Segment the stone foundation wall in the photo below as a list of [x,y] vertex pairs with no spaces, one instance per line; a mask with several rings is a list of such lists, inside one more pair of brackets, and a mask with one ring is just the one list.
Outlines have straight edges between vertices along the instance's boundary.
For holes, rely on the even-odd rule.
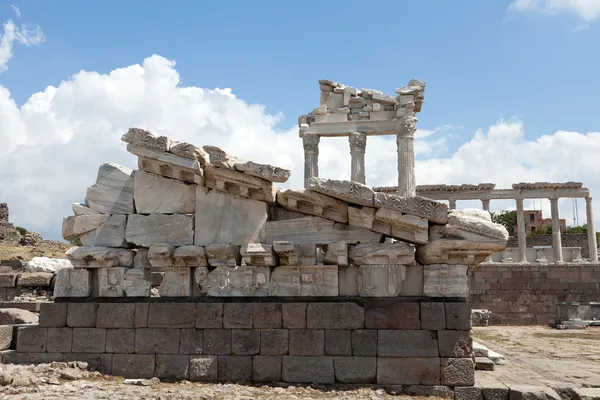
[[[583,258],[589,258],[589,247],[587,234],[563,234],[561,237],[561,241],[562,247],[581,247],[581,254]],[[537,234],[533,235],[529,235],[526,239],[527,247],[540,246],[552,246],[552,235],[542,234]],[[515,236],[510,236],[506,247],[518,247],[518,238]]]
[[22,328],[18,330],[16,361],[86,361],[102,372],[131,378],[155,376],[165,380],[186,379],[204,381],[316,383],[353,383],[386,385],[471,386],[475,383],[470,328],[470,304],[463,301],[423,302],[405,298],[381,299],[350,298],[339,301],[311,299],[306,302],[288,301],[244,302],[238,299],[200,300],[196,302],[156,299],[143,302],[95,302],[42,304],[39,326]]
[[470,300],[473,308],[487,309],[492,312],[488,323],[492,325],[525,325],[553,323],[556,316],[556,303],[567,301],[598,301],[600,297],[600,264],[581,263],[577,265],[569,264],[558,265],[554,264],[544,265],[499,264],[495,265],[487,264],[469,268],[470,294]]

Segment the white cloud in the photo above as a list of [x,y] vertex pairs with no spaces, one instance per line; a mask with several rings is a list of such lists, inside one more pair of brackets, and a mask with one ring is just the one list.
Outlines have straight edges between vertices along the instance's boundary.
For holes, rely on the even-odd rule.
[[21,13],[19,9],[19,8],[14,5],[10,5],[11,8],[15,14],[17,18],[20,18],[21,17]]
[[590,23],[600,18],[600,1],[596,0],[515,0],[509,5],[509,9],[518,12],[538,12],[551,15],[562,13],[575,13],[586,22]]
[[[0,35],[0,73],[6,70],[7,68],[8,61],[13,57],[15,44],[20,44],[29,47],[41,44],[45,41],[45,36],[39,25],[32,29],[27,28],[25,25],[17,26],[10,19],[3,24],[3,32],[1,37]],[[12,6],[18,17],[20,17],[20,12],[17,7]]]

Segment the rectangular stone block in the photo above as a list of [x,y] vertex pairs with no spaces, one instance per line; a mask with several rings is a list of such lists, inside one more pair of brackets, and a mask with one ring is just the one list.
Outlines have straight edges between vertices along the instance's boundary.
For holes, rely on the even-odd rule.
[[378,330],[353,330],[351,339],[352,351],[352,355],[357,356],[377,356],[378,334]]
[[146,354],[144,353],[152,354],[156,353],[165,354],[179,354],[180,329],[154,328],[142,328],[140,329],[136,329],[135,336],[135,353]]
[[196,328],[202,329],[209,328],[223,328],[223,303],[198,303],[196,311]]
[[290,329],[306,329],[306,313],[307,303],[282,303],[282,316],[283,328]]
[[390,329],[413,330],[417,330],[421,328],[420,321],[420,312],[419,303],[413,302],[398,302],[393,300],[377,306],[368,307],[366,311],[365,320],[365,328],[370,329]]
[[158,289],[161,297],[187,297],[191,296],[193,279],[190,267],[170,267],[164,269],[164,274],[163,279]]
[[308,356],[324,356],[325,336],[324,330],[310,329],[289,330],[289,355]]
[[194,328],[196,321],[196,317],[195,313],[196,309],[196,305],[192,303],[153,303],[149,305],[148,320],[148,328]]
[[253,357],[253,369],[252,382],[280,382],[282,378],[282,356],[267,356],[261,355]]
[[377,357],[377,384],[408,385],[440,385],[440,358],[407,358],[385,357]]
[[67,326],[72,327],[95,327],[97,319],[97,313],[98,303],[68,303],[67,312]]
[[311,329],[360,329],[364,327],[365,319],[365,309],[355,303],[309,303],[307,306],[307,327]]
[[187,329],[181,329],[180,347],[179,354],[203,354],[203,330],[199,329],[191,328]]
[[338,267],[333,265],[315,265],[313,266],[281,266],[273,268],[271,278],[271,282],[269,290],[269,296],[281,296],[285,297],[292,296],[338,296],[339,292],[338,277]]
[[63,356],[63,361],[80,361],[88,363],[88,370],[92,371],[96,371],[100,372],[104,374],[112,374],[112,354],[104,354],[82,353],[65,353]]
[[[2,325],[0,328],[0,351],[8,350],[13,346],[13,342],[14,330],[12,325]],[[0,359],[0,363],[2,363],[1,357]]]
[[441,384],[451,386],[472,386],[475,381],[475,369],[474,364],[471,358],[441,358]]
[[379,330],[378,335],[378,356],[393,357],[439,357],[439,352],[438,347],[437,332],[432,331],[414,330]]
[[201,292],[211,297],[244,297],[248,296],[261,297],[268,297],[271,277],[271,269],[267,267],[239,266],[230,267],[221,266],[211,270],[201,284]]
[[456,358],[467,358],[472,356],[473,350],[473,343],[470,331],[443,330],[438,332],[439,352],[441,357]]
[[[87,232],[80,236],[81,241],[84,246],[107,247],[127,247],[127,244],[125,240],[125,232],[127,219],[127,215],[115,215],[110,216],[107,221],[98,226],[97,228]],[[67,220],[72,217],[67,217]]]
[[218,381],[243,382],[251,382],[253,373],[252,356],[236,356],[218,355]]
[[123,286],[124,275],[125,273],[125,268],[119,267],[110,267],[108,268],[98,268],[96,272],[97,276],[97,291],[99,297],[124,297]]
[[346,266],[348,267],[338,268],[338,274],[339,296],[359,296],[358,281],[359,267],[355,266]]
[[466,302],[445,302],[446,328],[450,330],[471,330],[471,304]]
[[62,327],[64,328],[48,328],[47,335],[47,340],[46,351],[52,353],[70,353],[72,349],[73,328]]
[[148,317],[149,303],[135,303],[134,322],[134,328],[144,328],[148,326],[147,323]]
[[270,221],[266,223],[266,243],[272,244],[275,241],[289,241],[296,244],[309,243],[318,243],[325,244],[345,241],[349,244],[359,243],[380,243],[382,235],[366,229],[358,228],[317,217],[304,217],[302,218],[279,221]]
[[16,273],[3,273],[1,274],[0,275],[0,288],[11,288],[16,287],[17,278],[18,278],[20,274]]
[[253,324],[254,328],[264,329],[271,328],[269,329],[282,328],[282,303],[253,303]]
[[60,270],[56,273],[53,296],[57,298],[64,297],[90,297],[92,290],[92,283],[90,271],[82,268],[70,269],[65,268]]
[[190,185],[178,180],[165,178],[161,176],[141,171],[136,171],[134,178],[134,187],[133,194],[137,213],[143,214],[191,214],[195,213],[196,203],[196,185]]
[[447,297],[466,298],[468,295],[468,290],[467,265],[434,264],[424,265],[424,285],[423,289],[426,296],[433,297]]
[[47,287],[51,285],[52,278],[54,277],[54,273],[36,272],[34,273],[24,273],[20,275],[17,281],[17,287],[26,287],[30,288],[37,287]]
[[260,354],[265,355],[283,355],[288,354],[289,335],[289,331],[286,329],[261,329],[260,339],[261,341],[260,350]]
[[[277,192],[277,201],[279,205],[288,210],[300,212],[302,217],[308,214],[317,216],[343,223],[348,222],[348,206],[343,202],[321,194],[304,189],[287,189]],[[283,218],[272,218],[269,220],[280,220]]]
[[361,297],[396,297],[401,293],[403,286],[402,284],[406,276],[406,266],[397,264],[379,264],[377,265],[360,265],[357,276],[357,283],[358,291]]
[[348,222],[350,226],[354,226],[360,228],[371,229],[373,225],[375,213],[376,209],[369,207],[360,207],[348,206]]
[[41,303],[40,307],[39,324],[40,327],[67,327],[67,303]]
[[333,357],[336,382],[345,383],[351,383],[355,384],[360,383],[373,383],[376,381],[377,369],[377,357]]
[[191,356],[190,359],[189,373],[191,381],[196,381],[213,382],[217,380],[218,368],[218,361],[217,356],[206,355],[204,356]]
[[135,345],[135,329],[107,329],[106,338],[106,353],[118,353],[125,354],[134,353]]
[[261,337],[261,331],[258,329],[231,329],[231,343],[232,355],[255,355],[260,353]]
[[194,243],[194,218],[192,215],[174,214],[170,215],[166,214],[153,214],[147,215],[137,214],[133,214],[128,216],[126,231],[126,241],[140,247],[149,247],[155,244],[166,244],[176,246],[190,245]]
[[352,330],[325,330],[325,355],[340,356],[348,356],[352,355]]
[[443,302],[438,302],[434,303],[430,302],[420,302],[421,318],[421,329],[426,330],[444,330],[446,326],[445,310],[445,306]]
[[480,384],[476,384],[472,387],[455,387],[455,400],[483,400],[482,387]]
[[26,353],[25,362],[28,364],[37,364],[44,363],[48,364],[54,362],[59,362],[63,361],[63,353]]
[[333,361],[333,357],[329,356],[283,356],[282,373],[282,377],[283,381],[293,383],[317,383],[326,384],[335,382],[335,378]]
[[122,286],[125,297],[150,297],[152,285],[152,274],[150,268],[130,268],[125,270]]
[[98,328],[73,328],[73,335],[72,352],[77,353],[105,353],[106,335],[106,329]]
[[453,388],[446,386],[437,385],[433,386],[423,385],[404,385],[402,389],[403,394],[416,397],[432,397],[451,400],[455,399],[455,394]]
[[131,214],[134,212],[133,191],[133,170],[112,162],[107,162],[100,166],[95,184],[87,188],[85,199],[85,204],[90,208],[100,213],[107,214]]
[[252,303],[225,303],[223,310],[223,328],[251,329],[253,325],[252,315],[253,317],[253,307]]
[[112,374],[115,376],[120,376],[131,379],[142,378],[148,379],[154,377],[155,365],[155,354],[114,354],[112,362]]
[[101,328],[134,328],[135,308],[135,303],[99,303],[97,310],[97,320],[96,327]]
[[205,354],[216,355],[222,355],[231,353],[231,329],[205,329],[203,334],[204,338],[203,350]]
[[188,355],[174,354],[156,354],[156,360],[155,371],[154,375],[160,379],[170,381],[187,379],[189,378],[190,356]]
[[45,352],[47,344],[47,328],[34,327],[22,327],[18,328],[17,335],[17,351],[22,353],[33,352]]

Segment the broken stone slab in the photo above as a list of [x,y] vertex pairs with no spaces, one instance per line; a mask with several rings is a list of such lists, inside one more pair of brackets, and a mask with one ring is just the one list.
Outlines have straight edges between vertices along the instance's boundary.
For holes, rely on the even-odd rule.
[[466,298],[469,293],[469,289],[467,273],[468,265],[433,264],[424,266],[424,283],[423,290],[425,295],[429,297],[449,297]]
[[239,161],[234,164],[235,169],[246,174],[261,178],[271,182],[276,182],[283,183],[287,181],[291,175],[291,171],[278,167],[266,164],[261,164],[251,161]]
[[339,292],[338,281],[338,267],[331,265],[317,265],[313,266],[281,266],[273,268],[271,277],[271,281],[269,291],[269,296],[338,296]]
[[394,194],[388,193],[376,192],[374,198],[374,203],[376,208],[383,208],[428,219],[431,223],[444,224],[448,223],[448,209],[447,205],[439,202],[421,197],[416,197],[404,198]]
[[465,209],[461,210],[453,210],[448,213],[448,222],[443,231],[442,237],[447,237],[461,239],[476,242],[498,242],[507,243],[509,235],[508,232],[502,224],[492,223],[490,213],[484,210],[472,209]]
[[403,214],[397,211],[381,208],[375,213],[374,222],[371,229],[376,232],[382,233],[389,237],[415,244],[427,244],[429,233],[428,230],[429,224],[427,219],[408,214]]
[[235,245],[217,244],[212,244],[205,247],[205,251],[208,263],[212,267],[233,267],[241,265],[241,261],[240,246]]
[[134,171],[129,168],[110,162],[106,162],[99,168],[96,183],[88,188],[86,193],[85,204],[90,208],[102,214],[131,214],[135,213],[133,197],[133,179]]
[[239,266],[234,267],[220,266],[209,272],[207,277],[201,283],[201,290],[209,296],[222,297],[250,296],[259,297],[264,297],[269,295],[269,290],[271,270],[269,267]]
[[138,268],[148,268],[152,267],[148,259],[148,248],[139,248],[135,250],[134,263],[133,267]]
[[162,152],[168,152],[172,142],[167,136],[155,136],[150,132],[140,128],[130,128],[121,138],[122,141],[135,146],[146,148]]
[[65,240],[72,240],[85,233],[96,229],[110,219],[110,215],[96,213],[92,215],[78,215],[65,217],[63,220],[62,231],[62,235]]
[[158,291],[161,297],[188,297],[192,295],[192,269],[187,267],[170,267],[164,269],[163,279],[158,288]]
[[331,264],[341,266],[349,266],[348,255],[348,244],[344,241],[328,244],[327,249],[323,260],[324,264]]
[[199,161],[201,166],[204,167],[209,161],[209,157],[207,153],[201,148],[192,144],[185,142],[173,142],[170,148],[169,147],[169,152],[176,155],[181,157]]
[[92,285],[91,274],[89,270],[81,268],[77,269],[62,269],[57,272],[56,275],[53,294],[55,298],[62,297],[90,297],[92,290]]
[[288,241],[277,241],[273,243],[273,248],[279,257],[279,261],[280,265],[315,265],[317,262],[316,244],[294,244]]
[[277,188],[273,183],[257,177],[233,170],[222,168],[217,168],[207,165],[205,169],[205,186],[212,189],[216,189],[222,191],[247,198],[272,204],[276,203]]
[[54,275],[53,273],[39,272],[33,273],[24,273],[20,275],[17,281],[17,287],[27,287],[31,288],[36,287],[47,287],[51,286],[51,282]]
[[194,244],[204,246],[216,243],[239,245],[264,242],[265,236],[265,226],[268,216],[268,205],[262,202],[235,196],[225,192],[198,187],[197,191],[195,216],[196,224]]
[[152,286],[152,276],[150,268],[130,268],[125,271],[122,287],[125,297],[150,297]]
[[32,272],[42,272],[55,273],[60,270],[66,268],[73,268],[72,263],[68,259],[64,259],[44,257],[34,257],[25,264],[25,270]]
[[0,275],[0,288],[12,288],[16,287],[16,283],[18,278],[20,274],[18,273],[3,273],[1,274]]
[[194,244],[194,216],[190,215],[176,214],[172,215],[160,214],[143,215],[139,214],[133,214],[128,217],[125,236],[127,241],[141,247],[149,247],[154,244],[159,244],[163,243],[175,246],[180,246]]
[[509,394],[509,400],[528,400],[532,399],[541,400],[561,400],[561,398],[555,390],[547,386],[539,385],[540,386],[516,384],[511,383],[507,384],[510,391]]
[[122,266],[123,267],[129,267],[133,265],[133,259],[135,254],[133,250],[113,248],[103,247],[92,247],[83,246],[79,247],[73,247],[66,251],[66,255],[73,265],[74,268],[91,268],[114,267]]
[[205,249],[203,246],[189,245],[181,246],[176,248],[173,253],[173,265],[175,266],[200,267],[207,267],[208,263],[206,257]]
[[216,167],[230,169],[232,170],[235,169],[235,165],[237,162],[241,162],[245,161],[234,156],[229,154],[223,150],[218,147],[209,145],[204,145],[203,149],[208,156],[210,164]]
[[127,219],[127,215],[111,215],[109,219],[97,228],[80,236],[81,242],[84,246],[107,247],[129,247],[128,243],[125,240],[125,234]]
[[88,207],[83,204],[79,203],[75,202],[77,203],[72,203],[72,207],[73,213],[75,216],[84,215],[91,215],[98,214],[98,212]]
[[175,179],[187,183],[195,183],[199,185],[204,185],[204,171],[199,161],[173,154],[153,150],[146,148],[128,145],[126,150],[138,157],[138,168],[143,171],[163,176],[163,177]]
[[374,203],[374,193],[372,189],[365,185],[357,182],[319,178],[314,177],[309,179],[309,189],[312,191],[336,198],[349,203],[354,204],[373,207]]
[[97,271],[97,288],[99,297],[124,297],[123,286],[125,268],[121,267],[113,267],[111,268],[99,268]]
[[194,285],[199,288],[201,288],[201,286],[204,281],[208,276],[209,271],[207,267],[195,267],[197,268],[193,268],[193,273]]
[[384,264],[380,265],[360,265],[358,272],[358,290],[361,297],[395,297],[401,294],[402,288],[402,284],[406,277],[406,266],[395,264]]
[[369,207],[356,207],[348,206],[348,221],[349,225],[357,227],[371,230],[374,222],[376,209]]
[[169,267],[174,266],[173,258],[173,254],[175,247],[168,244],[155,244],[150,246],[148,250],[148,258],[149,262],[152,267]]
[[139,171],[135,173],[134,182],[134,199],[137,212],[141,214],[151,214],[155,213],[170,214],[194,214],[196,207],[196,185],[190,185],[178,180],[166,178],[161,176],[143,171]]
[[38,315],[35,313],[27,310],[15,308],[0,308],[0,326],[5,325],[30,324],[37,324],[39,321]]
[[278,221],[270,221],[266,223],[266,243],[272,243],[275,241],[288,241],[297,244],[309,243],[318,244],[325,244],[345,241],[349,244],[362,243],[378,243],[382,241],[382,235],[365,229],[358,228],[317,217],[304,217],[295,219]]
[[249,243],[241,247],[241,254],[242,260],[246,265],[251,266],[273,266],[277,265],[275,254],[272,245],[270,245],[259,243]]
[[393,243],[370,243],[358,244],[350,247],[348,258],[351,264],[358,266],[363,265],[399,264],[406,265],[413,265],[415,260],[414,247],[409,244],[402,242],[395,242]]
[[339,222],[344,223],[348,222],[348,206],[343,202],[328,196],[312,191],[304,189],[286,189],[277,193],[277,203],[286,209],[299,212],[305,214],[313,215]]

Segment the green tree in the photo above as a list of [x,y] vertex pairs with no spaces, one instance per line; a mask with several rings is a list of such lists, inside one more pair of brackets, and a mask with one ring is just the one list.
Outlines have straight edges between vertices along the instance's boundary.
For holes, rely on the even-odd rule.
[[517,225],[517,214],[515,210],[510,211],[506,210],[502,210],[498,212],[491,213],[491,218],[493,222],[503,225],[512,236],[514,230]]
[[69,243],[74,246],[81,246],[83,245],[81,240],[78,236],[77,238],[70,240]]
[[28,230],[22,227],[18,227],[18,226],[14,228],[22,235],[24,235],[28,233]]

